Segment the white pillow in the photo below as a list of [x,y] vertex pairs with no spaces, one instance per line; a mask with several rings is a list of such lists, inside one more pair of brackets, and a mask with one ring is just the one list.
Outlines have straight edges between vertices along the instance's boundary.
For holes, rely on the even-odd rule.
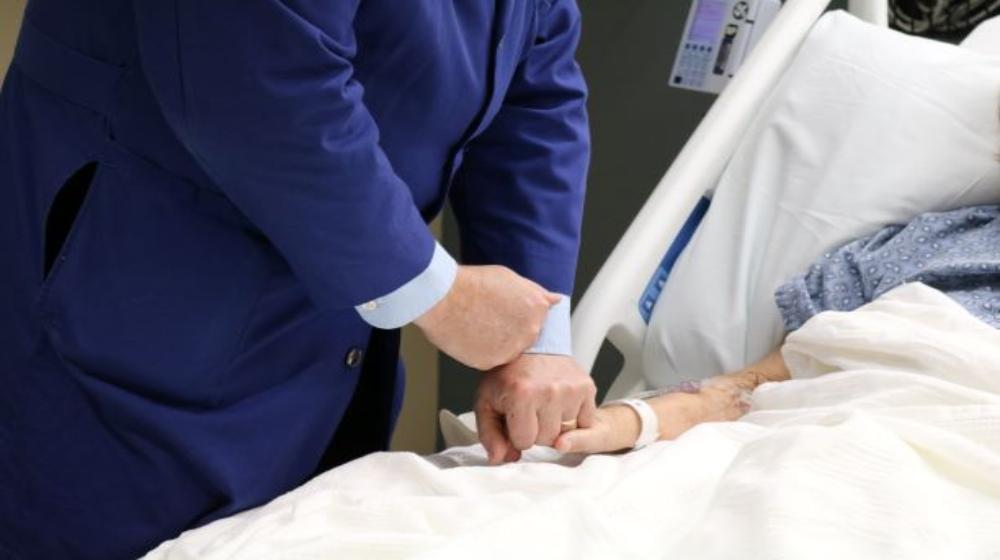
[[1000,16],[996,16],[979,24],[973,31],[962,43],[963,47],[969,49],[992,55],[1000,55]]
[[760,111],[723,174],[705,220],[678,261],[652,314],[643,352],[643,367],[648,385],[656,387],[737,369],[766,355],[780,343],[785,332],[772,296],[776,287],[803,270],[822,253],[889,224],[906,222],[921,212],[1000,202],[1000,167],[995,158],[1000,147],[997,112],[1000,95],[1000,58],[871,26],[843,12],[832,12],[821,18]]

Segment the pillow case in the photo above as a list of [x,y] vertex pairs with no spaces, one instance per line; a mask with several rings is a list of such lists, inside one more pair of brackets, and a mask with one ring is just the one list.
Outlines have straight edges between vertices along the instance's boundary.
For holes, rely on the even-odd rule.
[[977,26],[962,43],[963,47],[969,49],[978,51],[987,54],[996,55],[1000,56],[1000,16],[996,16],[992,18],[984,21]]
[[643,350],[643,371],[650,388],[735,370],[759,359],[778,346],[784,333],[772,292],[826,251],[892,223],[905,223],[922,212],[1000,202],[1000,166],[996,158],[1000,145],[997,111],[1000,94],[1000,58],[870,25],[842,12],[830,12],[818,21],[797,55],[762,107],[721,177],[703,223],[678,260],[653,311]]

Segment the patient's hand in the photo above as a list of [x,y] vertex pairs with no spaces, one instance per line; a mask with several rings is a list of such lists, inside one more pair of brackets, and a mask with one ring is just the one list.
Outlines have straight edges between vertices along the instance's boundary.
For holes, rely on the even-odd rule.
[[595,413],[594,422],[590,428],[581,428],[565,432],[555,441],[554,448],[563,453],[575,452],[580,453],[596,453],[611,452],[631,448],[639,435],[641,426],[638,416],[628,406],[613,406],[598,408]]

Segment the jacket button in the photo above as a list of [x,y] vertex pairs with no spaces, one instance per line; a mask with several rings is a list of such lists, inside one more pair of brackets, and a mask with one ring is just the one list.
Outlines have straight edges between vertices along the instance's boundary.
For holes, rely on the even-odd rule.
[[363,351],[356,347],[350,349],[346,355],[345,360],[345,364],[350,368],[354,368],[358,367],[361,363],[363,358]]

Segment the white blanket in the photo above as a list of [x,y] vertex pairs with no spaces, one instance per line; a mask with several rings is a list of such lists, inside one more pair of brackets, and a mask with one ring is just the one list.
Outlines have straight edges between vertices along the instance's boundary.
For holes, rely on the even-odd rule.
[[900,558],[1000,559],[1000,333],[975,319],[946,296],[923,285],[911,283],[856,312],[820,314],[791,336],[783,349],[795,380],[762,386],[754,394],[753,411],[739,422],[700,425],[674,442],[663,442],[623,456],[559,457],[549,450],[534,449],[525,462],[499,467],[484,467],[481,447],[455,449],[427,458],[401,453],[376,454],[335,469],[263,507],[190,531],[150,552],[148,559],[372,559],[423,556],[434,558],[602,558],[892,559]]

